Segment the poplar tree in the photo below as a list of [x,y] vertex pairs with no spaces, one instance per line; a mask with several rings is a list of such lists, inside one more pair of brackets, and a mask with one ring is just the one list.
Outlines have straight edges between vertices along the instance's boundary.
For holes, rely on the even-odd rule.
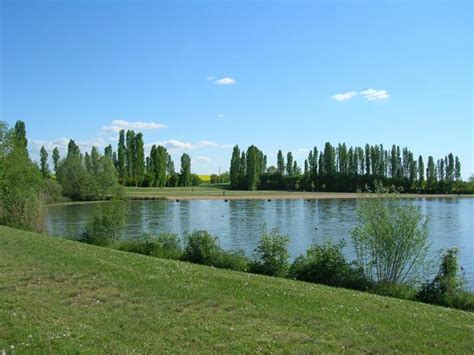
[[119,136],[118,148],[117,167],[120,182],[124,185],[125,185],[126,181],[126,154],[125,135],[125,131],[120,129]]
[[233,149],[231,161],[230,166],[230,183],[232,188],[236,189],[240,186],[241,175],[240,173],[241,171],[240,150],[238,146],[239,145],[235,145]]
[[52,156],[53,162],[53,166],[55,174],[57,173],[58,168],[60,159],[60,155],[58,147],[57,146],[53,149]]
[[277,156],[277,172],[278,174],[283,175],[285,171],[285,163],[282,151],[280,150],[279,149]]
[[253,145],[248,148],[247,153],[247,172],[246,177],[247,185],[247,189],[252,190],[256,190],[258,185],[259,179],[259,170],[260,172],[259,163],[259,150]]
[[288,176],[292,176],[293,174],[293,157],[291,152],[288,152],[287,155],[286,172],[286,173]]
[[17,121],[14,127],[13,133],[14,135],[14,140],[16,144],[20,147],[25,149],[27,148],[27,144],[28,142],[26,136],[26,130],[25,123],[22,121]]
[[435,187],[436,181],[436,170],[433,157],[429,156],[428,158],[426,174],[427,184],[428,189],[432,192]]
[[[135,186],[140,187],[144,180],[145,176],[145,163],[144,144],[143,137],[142,133],[139,133],[134,136],[133,153],[133,177]],[[166,167],[166,160],[165,165]]]
[[133,130],[128,130],[126,133],[126,179],[128,183],[130,183],[134,184],[134,172],[133,163],[135,160],[134,156],[135,150],[135,134]]
[[99,162],[100,156],[97,147],[93,146],[91,151],[90,158],[90,168],[89,172],[96,176],[98,175],[99,171]]
[[42,146],[40,152],[40,169],[43,177],[46,178],[50,176],[48,161],[48,153],[44,147],[45,146]]
[[181,175],[180,177],[181,181],[181,185],[186,187],[191,185],[191,159],[189,155],[185,153],[181,156]]
[[246,184],[247,166],[247,160],[245,151],[242,151],[240,161],[240,179],[239,186],[242,188],[246,188]]

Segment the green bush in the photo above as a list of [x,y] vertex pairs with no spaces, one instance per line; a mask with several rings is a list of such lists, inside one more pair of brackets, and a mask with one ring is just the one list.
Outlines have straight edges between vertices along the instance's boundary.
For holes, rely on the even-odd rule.
[[256,258],[250,265],[250,272],[267,275],[281,277],[287,277],[289,266],[288,260],[289,256],[288,248],[289,240],[288,236],[281,235],[278,229],[274,228],[269,234],[264,230],[258,246],[255,250],[256,254]]
[[459,270],[458,259],[458,248],[451,248],[446,251],[442,258],[438,273],[432,281],[425,282],[416,296],[417,299],[422,302],[474,311],[474,296],[464,290],[464,282],[458,274]]
[[99,211],[89,222],[85,230],[79,238],[80,241],[91,244],[102,246],[108,246],[117,241],[122,235],[126,225],[126,202],[119,200],[113,200],[113,201],[100,204]]
[[246,272],[249,268],[250,261],[244,254],[242,251],[234,252],[224,251],[222,250],[213,264],[213,266],[220,268]]
[[307,250],[306,255],[302,255],[295,259],[290,269],[289,274],[290,278],[333,286],[344,287],[361,290],[367,290],[371,285],[371,281],[367,279],[361,269],[350,264],[345,260],[342,250],[345,244],[342,241],[336,244],[327,242],[322,245],[314,244]]
[[218,239],[210,234],[206,231],[200,230],[202,231],[195,231],[186,237],[186,243],[183,255],[182,260],[198,264],[207,265],[213,265],[213,261],[217,260],[221,251],[221,250],[218,244]]
[[142,254],[156,257],[177,260],[181,258],[182,254],[182,249],[179,236],[175,234],[162,233],[157,236],[151,236],[147,235],[137,240],[126,240],[117,242],[117,247],[119,250]]
[[351,232],[353,242],[359,264],[363,267],[365,275],[376,283],[391,284],[411,283],[418,281],[426,267],[427,255],[429,251],[429,241],[428,220],[412,200],[400,198],[399,193],[389,193],[381,183],[376,183],[376,194],[369,194],[358,200],[357,212],[358,224]]
[[249,261],[242,252],[229,252],[222,249],[218,243],[218,239],[210,234],[206,231],[195,231],[186,238],[185,250],[183,254],[181,260],[204,265],[211,266],[239,271],[247,271],[249,267]]

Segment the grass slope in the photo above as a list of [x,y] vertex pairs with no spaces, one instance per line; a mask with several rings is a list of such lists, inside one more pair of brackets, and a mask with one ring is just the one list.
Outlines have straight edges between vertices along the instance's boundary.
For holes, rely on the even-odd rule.
[[460,311],[311,284],[210,268],[202,266],[126,253],[32,233],[0,227],[0,352],[14,348],[16,352],[107,353],[205,352],[236,351],[243,352],[294,351],[335,352],[347,350],[361,352],[384,352],[388,351],[473,353],[474,347],[473,331],[474,315]]

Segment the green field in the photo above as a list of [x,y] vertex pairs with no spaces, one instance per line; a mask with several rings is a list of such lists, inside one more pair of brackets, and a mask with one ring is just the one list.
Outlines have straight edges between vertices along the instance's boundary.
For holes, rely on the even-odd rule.
[[417,352],[472,353],[474,349],[474,314],[461,311],[312,284],[230,271],[127,253],[66,240],[0,227],[0,353],[13,349],[18,353],[97,353],[228,352],[338,352],[342,351],[367,352]]

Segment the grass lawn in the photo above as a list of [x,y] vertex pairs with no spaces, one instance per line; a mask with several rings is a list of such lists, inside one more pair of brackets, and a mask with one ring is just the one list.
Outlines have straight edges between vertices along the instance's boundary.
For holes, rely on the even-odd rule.
[[51,237],[0,227],[0,352],[14,348],[17,353],[35,352],[40,353],[118,353],[207,352],[338,352],[342,351],[365,352],[429,352],[474,353],[474,314],[461,311],[312,284],[229,271],[116,251]]

